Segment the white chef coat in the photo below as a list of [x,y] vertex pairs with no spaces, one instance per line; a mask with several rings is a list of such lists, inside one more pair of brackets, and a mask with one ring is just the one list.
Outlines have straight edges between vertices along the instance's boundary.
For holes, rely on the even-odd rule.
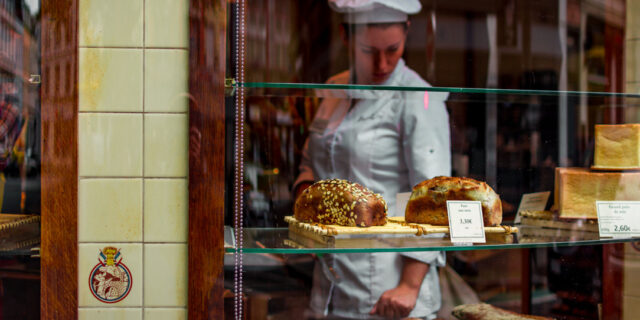
[[[444,103],[448,94],[438,92],[351,90],[343,91],[340,98],[334,89],[330,98],[324,98],[310,126],[310,133],[304,148],[300,168],[301,172],[294,186],[301,182],[335,178],[345,179],[359,183],[382,195],[387,202],[390,216],[403,216],[405,212],[395,212],[396,193],[411,191],[411,187],[424,180],[440,175],[451,175],[451,161],[448,114]],[[410,316],[415,317],[435,318],[435,314],[440,306],[440,293],[436,266],[443,266],[445,262],[444,252],[409,252],[405,253],[348,253],[322,256],[315,267],[311,303],[312,312],[326,314],[331,308],[331,314],[339,317],[368,319],[377,317],[368,315],[382,293],[397,286],[401,277],[402,255],[430,264],[431,268],[423,282],[416,305]],[[400,59],[394,71],[383,85],[397,87],[402,86],[425,87],[430,85]],[[351,72],[346,71],[331,78],[329,84],[349,84]]]

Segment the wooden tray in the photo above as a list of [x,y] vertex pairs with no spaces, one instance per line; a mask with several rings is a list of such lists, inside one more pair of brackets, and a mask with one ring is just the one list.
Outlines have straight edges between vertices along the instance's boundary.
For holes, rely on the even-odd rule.
[[552,229],[571,230],[591,232],[599,232],[597,220],[589,219],[560,219],[557,215],[547,211],[536,211],[532,212],[524,211],[521,214],[521,226],[532,226]]
[[[409,223],[405,222],[404,217],[388,217],[387,219],[388,221],[408,226],[415,229],[419,230],[416,235],[427,234],[440,233],[449,233],[449,226],[436,226],[425,224]],[[492,227],[484,227],[485,234],[512,234],[518,232],[518,228],[510,226],[494,226]],[[420,231],[423,232],[420,234]]]
[[[449,226],[435,226],[424,224],[405,223],[404,217],[387,217],[387,224],[383,226],[361,227],[350,227],[334,225],[325,225],[300,222],[292,216],[286,216],[285,220],[289,225],[290,233],[294,233],[324,243],[335,243],[335,238],[358,238],[362,241],[366,241],[367,236],[386,235],[395,235],[420,236],[432,234],[444,234],[449,233]],[[495,227],[485,227],[485,234],[500,234],[507,235],[518,232],[517,227],[501,226]]]

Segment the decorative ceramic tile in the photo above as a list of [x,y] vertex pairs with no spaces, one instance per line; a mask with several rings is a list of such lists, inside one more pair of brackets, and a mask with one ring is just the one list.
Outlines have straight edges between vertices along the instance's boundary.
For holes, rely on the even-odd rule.
[[143,0],[79,0],[79,46],[140,47],[143,45]]
[[188,118],[186,114],[146,114],[144,117],[145,124],[144,135],[144,173],[145,177],[186,177],[188,173]]
[[145,52],[145,104],[144,109],[148,112],[187,112],[188,108],[188,51],[184,50],[160,49],[147,49]]
[[189,26],[188,21],[189,7],[188,0],[145,0],[145,47],[161,47],[188,48],[188,34]]
[[142,114],[115,114],[81,113],[79,117],[78,148],[79,176],[105,177],[142,176]]
[[[81,320],[142,320],[142,308],[79,308],[78,319]],[[154,319],[152,318],[146,318],[149,319]]]
[[91,48],[79,48],[79,111],[141,111],[143,106],[142,100],[143,94],[143,51],[139,49],[113,49]]
[[626,51],[625,55],[626,71],[626,82],[640,82],[640,39],[636,40],[629,40],[625,41],[625,47]]
[[144,267],[145,271],[144,286],[144,303],[145,307],[151,306],[168,307],[174,306],[181,307],[186,307],[188,282],[187,267],[188,263],[187,244],[144,244],[145,248]]
[[184,308],[145,308],[144,313],[145,319],[162,320],[187,320],[187,310]]
[[85,244],[80,243],[78,250],[78,303],[80,307],[86,307],[95,306],[108,308],[119,307],[140,307],[142,303],[143,278],[142,257],[142,244],[119,243]]
[[130,241],[142,241],[142,179],[81,179],[79,183],[78,200],[78,242],[107,242]]
[[188,226],[188,184],[186,179],[145,179],[144,198],[144,242],[187,242]]

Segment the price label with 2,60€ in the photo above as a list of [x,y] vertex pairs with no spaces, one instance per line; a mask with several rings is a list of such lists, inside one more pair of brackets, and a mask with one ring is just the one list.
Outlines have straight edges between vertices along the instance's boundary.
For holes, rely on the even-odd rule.
[[629,237],[640,236],[640,201],[596,201],[600,237]]

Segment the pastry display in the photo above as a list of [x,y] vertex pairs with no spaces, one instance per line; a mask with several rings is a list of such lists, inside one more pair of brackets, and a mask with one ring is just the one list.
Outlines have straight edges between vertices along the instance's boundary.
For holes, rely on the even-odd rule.
[[640,168],[640,124],[623,124],[619,125],[595,125],[595,140],[594,169],[609,170],[613,170],[636,169]]
[[452,310],[452,315],[461,320],[552,320],[552,318],[537,316],[520,314],[506,310],[484,303],[479,303],[475,304],[471,304],[459,305]]
[[359,184],[339,179],[323,180],[315,183],[305,190],[296,200],[294,208],[294,217],[299,221],[332,225],[365,227],[386,225],[387,204],[382,196]]
[[502,208],[500,199],[493,189],[485,183],[470,178],[448,177],[439,176],[422,182],[414,187],[406,208],[405,217],[406,222],[423,224],[438,225],[449,225],[446,200],[458,200],[479,201],[482,203],[483,219],[485,227],[499,225],[502,221]]
[[559,218],[570,218],[574,219],[579,218],[597,218],[596,201],[623,201],[621,200],[633,201],[640,200],[640,172],[593,172],[584,168],[556,168],[555,181],[555,203],[554,207],[559,213]]

